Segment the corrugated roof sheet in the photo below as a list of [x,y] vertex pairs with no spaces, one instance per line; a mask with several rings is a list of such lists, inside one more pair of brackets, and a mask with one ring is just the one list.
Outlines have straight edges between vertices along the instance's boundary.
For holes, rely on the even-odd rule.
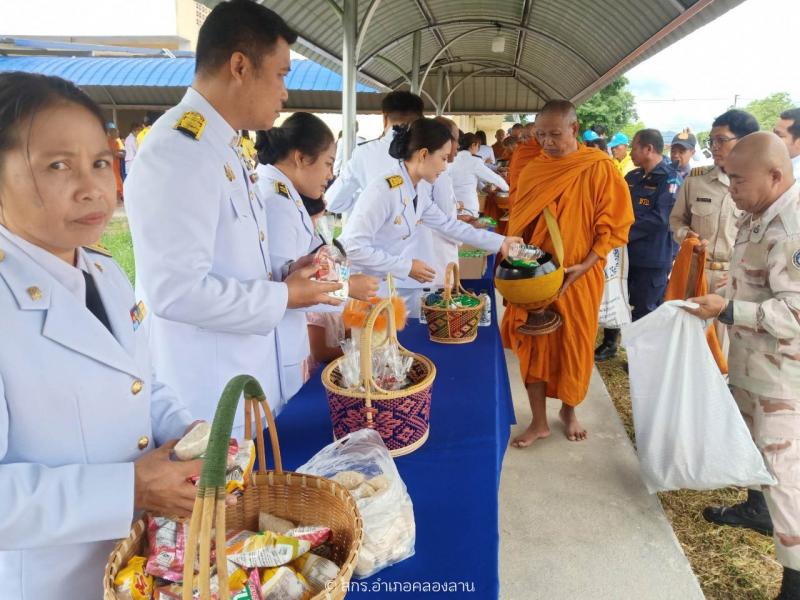
[[[391,90],[407,86],[406,79],[411,69],[413,31],[422,30],[422,71],[436,57],[424,86],[429,109],[436,94],[436,73],[442,69],[449,75],[445,93],[471,71],[492,68],[465,81],[452,95],[449,112],[533,112],[550,98],[563,97],[579,102],[626,70],[744,1],[736,0],[360,0],[358,21],[362,24],[369,11],[378,1],[365,35],[358,61],[360,79]],[[342,51],[341,0],[262,0],[299,32],[298,51],[335,71],[340,71]],[[491,39],[497,35],[497,23],[506,42],[504,53],[491,53]],[[220,0],[200,0],[212,8]]]

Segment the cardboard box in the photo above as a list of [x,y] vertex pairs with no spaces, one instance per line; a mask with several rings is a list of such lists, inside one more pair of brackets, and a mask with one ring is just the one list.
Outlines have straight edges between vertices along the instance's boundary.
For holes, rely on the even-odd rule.
[[487,257],[485,254],[481,257],[473,256],[459,256],[459,272],[461,280],[474,279],[479,279],[483,277],[487,267]]

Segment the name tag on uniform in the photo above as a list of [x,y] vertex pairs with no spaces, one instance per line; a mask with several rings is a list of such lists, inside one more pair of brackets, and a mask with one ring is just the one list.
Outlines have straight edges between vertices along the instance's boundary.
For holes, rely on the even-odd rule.
[[650,200],[647,198],[639,198],[639,205],[649,207],[650,205]]
[[143,321],[147,314],[147,310],[143,301],[139,301],[130,311],[130,313],[134,331],[136,331],[139,327]]
[[677,192],[678,188],[678,184],[676,183],[671,183],[669,186],[668,191],[670,194],[674,194]]
[[695,202],[709,203],[713,202],[711,198],[701,197],[697,197]]

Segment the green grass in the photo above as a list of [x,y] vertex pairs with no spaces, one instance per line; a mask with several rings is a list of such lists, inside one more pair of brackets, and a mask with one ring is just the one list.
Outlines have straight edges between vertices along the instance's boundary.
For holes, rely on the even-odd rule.
[[107,228],[105,233],[101,239],[101,244],[107,248],[114,258],[123,269],[133,285],[135,281],[135,270],[131,236],[126,218],[122,217],[112,219]]

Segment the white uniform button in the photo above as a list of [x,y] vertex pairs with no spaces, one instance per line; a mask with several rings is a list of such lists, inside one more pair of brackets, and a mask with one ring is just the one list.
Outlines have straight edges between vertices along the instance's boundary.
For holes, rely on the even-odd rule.
[[141,436],[138,441],[138,448],[139,450],[143,450],[147,448],[149,444],[149,437],[147,436]]
[[144,386],[144,385],[142,381],[137,379],[132,383],[131,387],[131,391],[133,395],[138,395],[142,390]]

